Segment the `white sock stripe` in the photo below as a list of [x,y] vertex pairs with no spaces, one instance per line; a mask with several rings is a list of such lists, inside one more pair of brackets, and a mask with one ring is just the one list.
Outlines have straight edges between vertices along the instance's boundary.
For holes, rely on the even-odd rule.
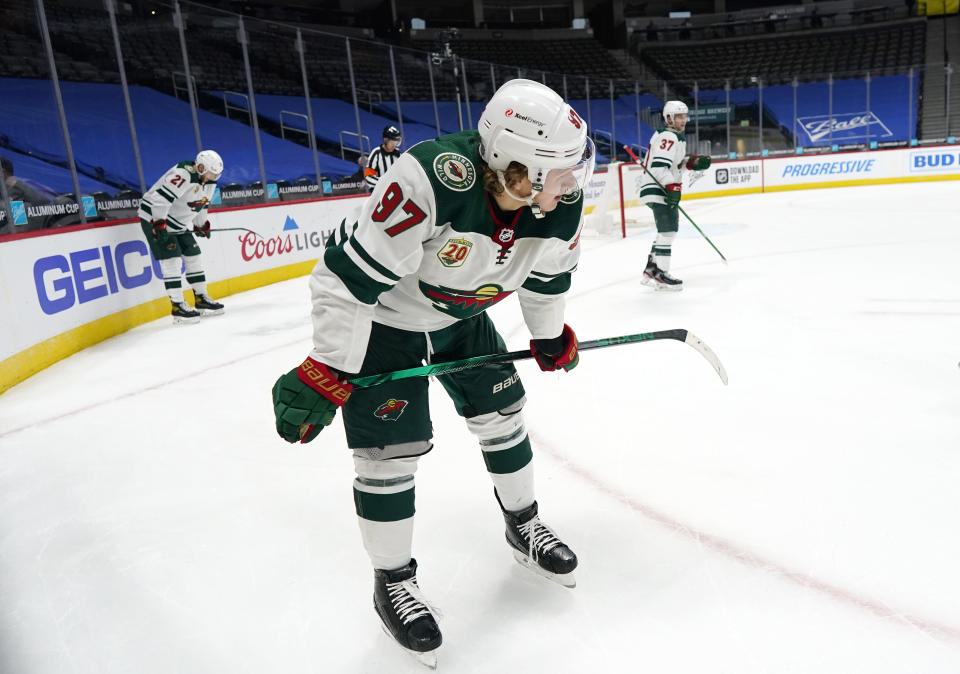
[[488,439],[481,439],[480,442],[483,451],[497,451],[496,448],[504,446],[508,444],[511,446],[515,445],[517,440],[522,439],[526,434],[525,426],[522,425],[513,432],[503,437]]
[[414,489],[414,479],[412,475],[407,477],[388,480],[372,480],[368,478],[356,478],[354,481],[354,488],[358,491],[370,494],[383,495],[399,493]]

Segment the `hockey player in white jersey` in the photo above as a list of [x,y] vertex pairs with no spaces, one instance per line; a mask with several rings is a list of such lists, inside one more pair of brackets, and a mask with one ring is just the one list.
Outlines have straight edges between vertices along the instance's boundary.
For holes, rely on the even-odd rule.
[[[194,235],[210,238],[210,223],[207,218],[208,206],[216,188],[216,183],[223,171],[223,162],[219,154],[212,150],[202,150],[193,161],[183,161],[168,170],[141,198],[138,213],[142,228],[151,251],[160,264],[166,291],[172,303],[171,313],[176,323],[196,323],[202,314],[222,315],[224,308],[207,294],[205,273],[202,264],[201,251]],[[184,267],[186,279],[196,295],[193,308],[184,299],[181,277],[181,263]]]
[[[531,337],[530,348],[541,370],[569,371],[578,364],[577,338],[564,319],[564,297],[580,255],[579,236],[583,220],[583,188],[593,169],[593,147],[582,119],[559,95],[540,83],[519,79],[504,84],[489,101],[479,121],[479,131],[466,131],[418,144],[401,156],[370,196],[356,223],[341,223],[312,274],[314,348],[301,365],[279,378],[273,390],[277,432],[288,442],[310,442],[342,407],[348,445],[353,453],[356,475],[352,488],[362,539],[374,569],[374,606],[385,627],[398,642],[431,665],[442,640],[436,618],[419,587],[412,547],[415,472],[419,458],[433,448],[426,378],[401,379],[369,388],[352,388],[346,378],[507,350],[485,310],[516,293]],[[505,536],[517,560],[531,570],[571,587],[577,556],[539,517],[534,491],[531,445],[523,421],[524,390],[513,364],[501,363],[437,377],[478,442],[505,521]]]
[[651,138],[644,164],[647,170],[640,191],[639,199],[652,209],[658,232],[647,261],[641,281],[657,290],[682,291],[682,281],[669,274],[671,263],[672,245],[678,230],[678,209],[682,188],[682,169],[704,170],[711,165],[711,157],[703,155],[687,155],[686,140],[683,133],[687,122],[688,107],[681,101],[667,101],[663,109],[664,125]]

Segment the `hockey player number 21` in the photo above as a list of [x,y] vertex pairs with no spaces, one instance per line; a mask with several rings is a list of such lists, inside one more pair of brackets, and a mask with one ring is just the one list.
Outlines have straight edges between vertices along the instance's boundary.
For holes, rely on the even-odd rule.
[[402,190],[398,183],[394,182],[389,185],[381,200],[372,213],[371,218],[376,222],[385,222],[402,202],[402,210],[410,216],[385,230],[388,235],[393,237],[422,222],[426,217],[424,211],[414,202],[410,200],[404,201]]

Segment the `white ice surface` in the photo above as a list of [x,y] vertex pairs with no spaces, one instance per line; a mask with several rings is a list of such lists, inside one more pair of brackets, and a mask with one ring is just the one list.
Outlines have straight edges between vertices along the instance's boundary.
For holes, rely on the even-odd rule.
[[[423,591],[443,612],[440,672],[467,672],[924,673],[960,673],[960,338],[960,217],[957,182],[752,195],[683,205],[731,261],[726,268],[691,226],[682,224],[672,270],[687,286],[681,294],[654,293],[638,283],[652,233],[621,240],[584,238],[584,257],[568,302],[568,321],[583,339],[686,327],[716,350],[731,377],[727,388],[694,350],[677,342],[645,343],[585,352],[573,374],[544,374],[528,361],[518,365],[530,400],[524,412],[534,445],[541,514],[579,554],[578,586],[570,591],[526,572],[513,561],[479,450],[438,385],[432,387],[436,449],[419,463],[415,547]],[[371,606],[372,574],[357,530],[351,494],[352,464],[338,420],[309,445],[288,446],[274,432],[270,388],[310,350],[309,297],[305,277],[226,299],[227,313],[189,327],[158,320],[75,355],[0,396],[0,671],[4,674],[210,674],[425,671],[384,636]],[[528,338],[514,300],[491,311],[510,349],[523,348]]]

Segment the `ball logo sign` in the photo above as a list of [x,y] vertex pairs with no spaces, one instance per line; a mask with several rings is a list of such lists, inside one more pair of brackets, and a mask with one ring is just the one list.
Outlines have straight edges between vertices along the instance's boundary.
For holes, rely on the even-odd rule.
[[825,142],[849,141],[869,138],[882,138],[892,136],[892,132],[874,112],[863,112],[813,116],[797,118],[797,121],[812,143]]

